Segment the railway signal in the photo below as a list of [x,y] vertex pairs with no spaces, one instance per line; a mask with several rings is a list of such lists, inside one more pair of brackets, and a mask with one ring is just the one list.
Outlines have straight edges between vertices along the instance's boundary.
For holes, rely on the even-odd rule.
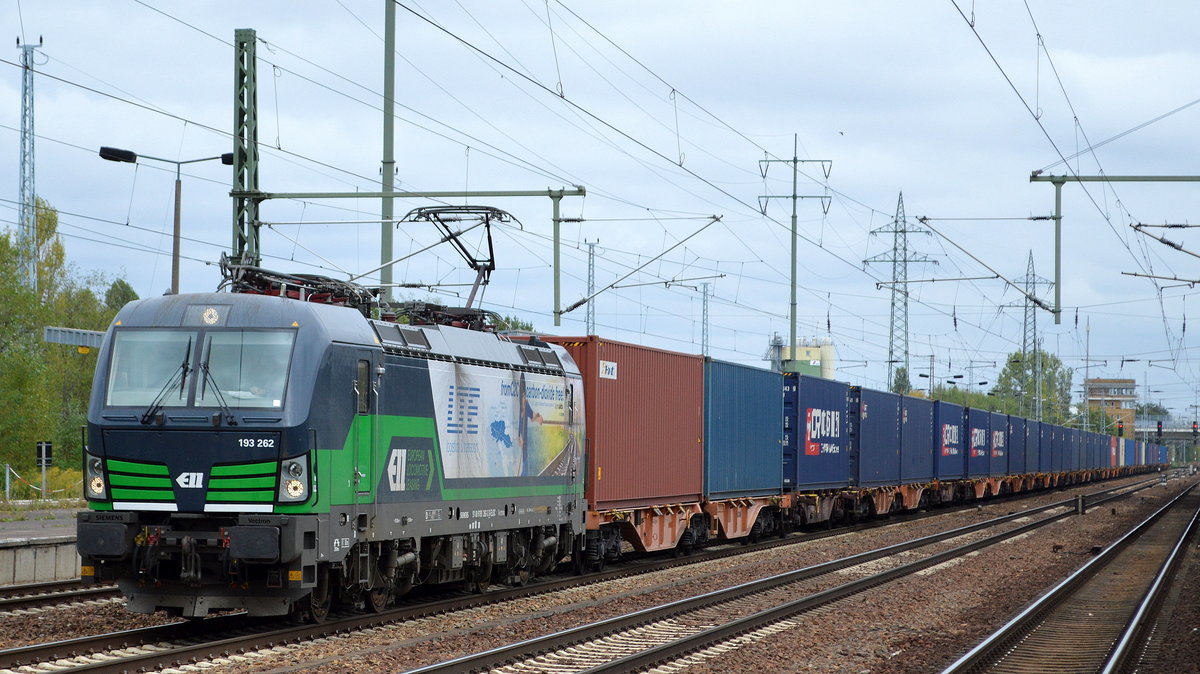
[[1200,435],[1200,427],[1199,429],[1197,421],[1193,421],[1192,426],[1192,433],[1193,437],[1197,437],[1197,435]]
[[1124,437],[1124,424],[1123,420],[1118,420],[1118,437]]
[[1156,437],[1161,438],[1163,435],[1163,425],[1160,419],[1157,423]]

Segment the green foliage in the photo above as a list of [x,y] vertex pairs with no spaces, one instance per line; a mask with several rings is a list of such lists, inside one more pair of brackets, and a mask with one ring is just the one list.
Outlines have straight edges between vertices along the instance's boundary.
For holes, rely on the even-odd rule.
[[[53,500],[82,500],[82,470],[77,468],[67,468],[56,466],[47,467],[46,475],[47,481],[45,498]],[[9,496],[12,501],[27,500],[39,500],[43,498],[41,491],[41,468],[30,467],[25,469],[14,468],[15,475],[9,476]],[[28,519],[23,516],[7,516],[0,514],[0,520],[8,521]],[[4,495],[0,490],[0,498]]]
[[532,323],[514,316],[504,315],[496,326],[497,331],[514,330],[520,330],[534,333],[535,329]]
[[17,235],[9,230],[0,234],[0,285],[6,298],[4,311],[0,311],[0,406],[8,412],[0,417],[0,462],[10,464],[28,480],[33,473],[36,441],[53,441],[55,466],[74,469],[81,461],[81,426],[86,424],[86,413],[97,353],[42,341],[43,326],[51,326],[104,331],[116,312],[100,300],[93,288],[109,287],[105,297],[136,297],[126,282],[122,288],[100,275],[82,276],[66,264],[65,248],[57,235],[57,214],[44,200],[38,199],[37,243],[39,252],[37,292],[25,286],[18,268]]
[[893,378],[889,389],[891,392],[903,395],[908,394],[912,391],[912,387],[907,368],[905,367],[897,367],[893,372]]
[[[1014,413],[1030,418],[1036,417],[1036,402],[1040,397],[1042,405],[1042,421],[1063,425],[1071,421],[1071,386],[1073,370],[1064,366],[1057,356],[1040,350],[1029,354],[1015,353],[1010,355],[992,390],[994,397],[1011,400],[1015,405]],[[1040,365],[1040,379],[1038,374]]]
[[130,285],[123,279],[116,279],[109,287],[105,294],[105,306],[114,313],[131,301],[139,299],[139,297]]
[[1141,417],[1149,416],[1152,417],[1164,417],[1170,415],[1170,410],[1157,403],[1151,402],[1149,403],[1141,403],[1136,406],[1136,416]]
[[[1020,352],[1011,354],[991,391],[972,391],[965,387],[953,386],[935,388],[933,398],[963,405],[968,407],[1030,418],[1036,418],[1035,400],[1037,396],[1039,355],[1035,353],[1026,360]],[[1040,352],[1042,419],[1047,422],[1082,428],[1082,415],[1071,415],[1071,395],[1070,390],[1073,370],[1062,365],[1062,361],[1052,354]],[[1115,423],[1095,409],[1089,417],[1090,429],[1115,432]]]

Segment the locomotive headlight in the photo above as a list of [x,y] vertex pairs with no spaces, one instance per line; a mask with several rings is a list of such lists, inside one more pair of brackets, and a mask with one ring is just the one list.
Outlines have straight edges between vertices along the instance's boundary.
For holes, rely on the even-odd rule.
[[297,499],[303,496],[306,490],[304,485],[300,480],[294,479],[288,479],[285,484],[285,490],[288,496],[292,498]]
[[277,497],[280,502],[298,502],[307,500],[310,496],[310,480],[308,457],[307,455],[282,460],[280,467],[279,492]]
[[90,499],[103,500],[108,498],[106,481],[104,477],[103,466],[102,460],[98,457],[88,455],[85,459],[85,472],[86,496]]

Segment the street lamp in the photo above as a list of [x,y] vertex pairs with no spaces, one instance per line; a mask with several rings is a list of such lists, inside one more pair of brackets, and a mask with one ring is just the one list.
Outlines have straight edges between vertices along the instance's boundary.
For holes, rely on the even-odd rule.
[[[171,294],[179,294],[179,273],[181,228],[180,224],[181,202],[181,165],[219,159],[223,165],[233,165],[233,153],[226,153],[218,156],[180,161],[144,155],[140,155],[141,159],[157,161],[176,165],[176,171],[174,198],[174,216],[171,285]],[[100,147],[99,156],[106,160],[127,163],[137,163],[139,155],[131,151],[109,147]]]

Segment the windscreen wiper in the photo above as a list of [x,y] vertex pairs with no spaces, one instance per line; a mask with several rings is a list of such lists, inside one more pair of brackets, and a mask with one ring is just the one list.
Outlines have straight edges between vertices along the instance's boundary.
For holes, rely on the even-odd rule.
[[[200,366],[204,373],[206,383],[210,384],[219,406],[229,426],[236,426],[237,422],[231,409],[226,402],[219,386],[211,374],[207,359]],[[214,425],[218,424],[214,418]]]
[[190,358],[192,347],[192,339],[190,336],[179,368],[166,383],[152,401],[150,405],[140,418],[141,424],[149,424],[161,408],[168,391],[172,390],[177,382],[179,383],[180,396],[182,397],[186,389],[186,378],[190,370]]

